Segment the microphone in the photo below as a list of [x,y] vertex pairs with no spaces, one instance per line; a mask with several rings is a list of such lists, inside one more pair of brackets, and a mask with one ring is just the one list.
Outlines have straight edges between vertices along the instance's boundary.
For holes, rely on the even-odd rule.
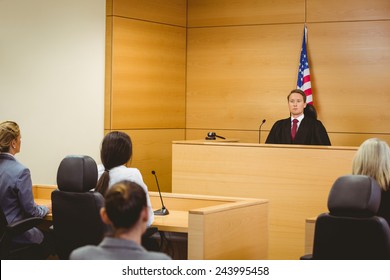
[[208,132],[207,137],[204,139],[209,140],[216,140],[217,137],[221,139],[225,139],[227,138],[218,135],[214,132]]
[[169,213],[168,209],[165,207],[163,201],[159,185],[156,173],[153,169],[151,173],[154,175],[158,189],[161,202],[162,208],[154,211],[154,214],[157,215],[162,215],[160,216],[168,215]]
[[261,135],[261,129],[263,125],[266,121],[266,119],[263,119],[259,127],[259,143],[260,145]]

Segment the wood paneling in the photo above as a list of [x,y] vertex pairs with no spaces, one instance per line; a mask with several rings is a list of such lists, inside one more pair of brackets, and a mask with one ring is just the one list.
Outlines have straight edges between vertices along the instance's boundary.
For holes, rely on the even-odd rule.
[[[227,199],[223,200],[220,198],[214,198],[210,197],[206,199],[203,197],[202,199],[197,196],[186,195],[184,196],[180,194],[170,193],[162,193],[164,204],[170,212],[172,210],[178,211],[176,210],[183,211],[188,211],[192,209],[201,208],[225,204],[233,201]],[[151,203],[154,209],[158,209],[161,205],[161,201],[159,195],[155,196],[150,196]]]
[[185,28],[157,24],[120,18],[114,18],[113,39],[112,78],[112,115],[112,129],[141,128],[184,128],[185,124],[185,70],[186,32]]
[[321,0],[307,0],[307,22],[342,21],[360,21],[390,19],[390,1],[386,0],[345,0],[341,1],[337,0],[329,0],[325,1]]
[[33,185],[32,188],[33,195],[36,200],[38,198],[41,199],[51,200],[51,193],[58,188],[57,187],[56,185]]
[[305,0],[264,0],[260,1],[246,0],[236,1],[238,0],[188,0],[188,27],[213,26],[242,25],[260,24],[304,22],[304,8]]
[[367,133],[361,134],[339,133],[329,133],[329,137],[330,137],[332,143],[337,143],[337,145],[342,146],[359,146],[366,140],[370,138],[379,138],[385,141],[390,144],[390,135],[386,134],[371,134]]
[[269,259],[298,259],[304,252],[304,243],[305,219],[326,211],[328,193],[333,183],[338,177],[351,172],[352,160],[356,152],[357,147],[320,147],[285,145],[266,145],[233,143],[185,141],[173,143],[172,174],[172,192],[196,194],[240,196],[269,199],[270,242],[269,247]]
[[[112,35],[113,21],[113,17],[109,16],[106,19],[106,38],[105,45],[106,45],[105,52],[105,83],[104,106],[104,128],[108,130],[111,126],[111,107],[112,85],[112,51],[113,53],[112,44]],[[111,1],[107,1],[107,4]]]
[[308,24],[309,34],[309,45],[311,60],[311,71],[314,90],[314,101],[319,111],[320,120],[324,122],[328,131],[339,133],[377,133],[381,134],[390,133],[390,113],[388,109],[390,102],[390,96],[389,92],[390,84],[390,21],[383,22],[357,22]]
[[206,259],[210,260],[223,259],[223,260],[268,259],[268,203],[264,203],[255,205],[246,205],[242,204],[239,208],[232,203],[230,209],[222,209],[227,204],[218,206],[219,210],[210,212],[201,216],[202,211],[190,211],[189,228],[188,255],[188,259]]
[[[216,133],[216,134],[224,137],[228,140],[230,139],[234,139],[238,141],[238,142],[247,143],[254,143],[258,142],[258,139],[259,135],[258,131],[252,131],[230,130],[215,130],[193,129],[186,129],[186,138],[184,139],[191,140],[204,140],[207,134],[207,133],[212,131]],[[265,135],[266,131],[262,131],[261,134],[261,143],[264,143],[266,138]]]
[[167,1],[155,0],[150,0],[146,1],[142,0],[113,0],[113,14],[117,16],[143,20],[150,21],[167,24],[176,25],[184,27],[186,26],[186,12],[187,6],[185,0],[171,0]]
[[113,1],[115,0],[106,0],[106,15],[108,16],[112,16],[113,14]]
[[[261,140],[263,144],[275,120],[288,117],[286,97],[289,91],[296,86],[297,69],[301,45],[303,24],[306,15],[308,30],[308,50],[314,101],[320,119],[327,129],[333,145],[359,146],[366,138],[378,137],[390,142],[390,112],[387,108],[390,101],[388,90],[390,86],[390,16],[389,1],[380,0],[362,1],[281,0],[277,1],[188,0],[188,32],[185,23],[186,1],[143,1],[107,0],[107,14],[114,14],[112,22],[108,21],[107,28],[112,28],[112,52],[108,41],[108,47],[106,65],[106,102],[105,129],[136,130],[141,135],[163,134],[162,130],[167,129],[166,135],[173,135],[153,144],[153,155],[148,149],[150,138],[141,136],[136,143],[146,148],[140,150],[145,156],[143,168],[149,178],[150,169],[156,166],[152,159],[161,157],[161,151],[167,147],[167,140],[183,136],[187,139],[203,139],[208,131],[215,131],[225,137],[238,139],[242,142],[258,143],[258,127],[262,119],[268,120],[262,128]],[[162,164],[169,164],[169,158],[164,151]],[[167,181],[161,184],[170,184],[168,175],[164,175]],[[151,177],[149,185],[154,186],[154,182]]]
[[[231,137],[246,139],[251,142],[257,141],[255,135],[262,118],[268,119],[262,130],[268,131],[276,120],[288,117],[288,110],[285,96],[295,85],[302,31],[302,25],[261,26],[190,29],[188,37],[187,129],[216,130],[232,130]],[[308,24],[308,45],[314,101],[319,117],[329,132],[333,145],[357,145],[372,135],[382,138],[389,138],[390,111],[386,109],[390,101],[390,96],[387,89],[390,88],[390,21],[371,22],[348,22],[313,24]],[[252,130],[251,136],[241,137],[234,130],[240,131]],[[188,131],[189,139],[194,139]]]
[[160,187],[162,192],[171,192],[171,184],[172,164],[171,160],[172,150],[172,141],[184,139],[184,129],[158,129],[148,130],[144,129],[142,130],[121,130],[128,134],[131,138],[133,146],[133,156],[131,161],[127,165],[130,167],[135,167],[139,169],[147,186],[150,191],[158,191],[155,178],[150,172],[155,169]]
[[[259,143],[259,131],[252,131],[230,130],[221,130],[215,129],[211,130],[197,129],[186,129],[186,140],[203,140],[209,131],[214,131],[219,135],[227,138],[228,139],[237,139],[241,143]],[[386,141],[390,144],[390,135],[386,134],[353,133],[342,133],[344,132],[336,133],[328,132],[329,137],[333,146],[360,146],[363,142],[369,138],[379,138]],[[267,124],[267,123],[263,125],[261,133],[260,141],[263,145],[267,137],[270,129],[273,124],[271,123]]]
[[188,36],[187,117],[187,128],[213,128],[224,129],[257,130],[262,119],[266,118],[268,123],[274,123],[277,119],[289,117],[286,97],[292,88],[296,88],[296,79],[303,28],[303,24],[291,24],[288,25],[252,26],[220,28],[189,29]]
[[305,224],[305,237],[304,254],[312,254],[313,250],[314,237],[315,227],[316,217],[310,217],[312,218],[307,218]]
[[171,191],[171,140],[184,139],[185,135],[185,87],[186,65],[186,1],[182,0],[159,1],[113,0],[107,0],[106,64],[105,121],[105,132],[116,130],[121,130],[129,134],[133,141],[133,159],[130,165],[139,168],[144,177],[145,182],[151,190],[157,190],[155,179],[151,173],[152,169],[156,170],[162,191]]

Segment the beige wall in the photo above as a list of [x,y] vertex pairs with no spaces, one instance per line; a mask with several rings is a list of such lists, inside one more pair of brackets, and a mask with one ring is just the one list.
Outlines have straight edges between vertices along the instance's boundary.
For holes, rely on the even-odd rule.
[[105,27],[105,0],[34,0],[1,0],[0,5],[0,120],[14,120],[20,125],[22,138],[21,152],[15,156],[30,169],[33,183],[38,184],[56,184],[57,169],[61,160],[68,154],[86,154],[99,161],[99,147],[103,134],[104,59]]
[[105,130],[120,129],[139,139],[132,164],[140,168],[150,189],[156,190],[149,170],[154,169],[161,174],[162,189],[170,191],[171,179],[170,140],[202,139],[208,131],[215,131],[220,135],[252,143],[258,143],[258,129],[262,119],[268,120],[262,127],[261,142],[265,140],[275,120],[288,117],[286,96],[291,89],[295,88],[304,22],[308,28],[308,50],[314,101],[320,120],[325,124],[333,145],[342,146],[357,146],[368,137],[380,137],[390,142],[390,112],[387,108],[390,100],[390,2],[385,0],[359,1],[284,0],[274,1],[194,0],[140,1],[109,0],[108,5],[107,28],[106,104]]

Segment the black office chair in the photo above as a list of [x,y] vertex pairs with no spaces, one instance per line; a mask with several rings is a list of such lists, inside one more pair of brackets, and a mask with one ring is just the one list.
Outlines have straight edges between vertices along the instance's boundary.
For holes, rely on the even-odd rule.
[[381,196],[381,190],[374,179],[370,177],[361,175],[349,175],[338,178],[333,185],[328,198],[328,205],[329,213],[324,213],[318,216],[315,227],[313,250],[312,255],[307,255],[300,258],[303,259],[343,260],[361,259],[373,260],[380,259],[390,259],[390,229],[388,224],[384,218],[376,216],[380,204]]
[[310,117],[316,119],[317,119],[317,112],[315,108],[312,104],[307,104],[305,108],[304,109],[304,115],[308,117]]
[[43,222],[43,218],[32,217],[9,224],[8,223],[5,216],[3,211],[0,206],[0,257],[2,260],[9,259],[17,260],[36,259],[43,259],[48,256],[44,256],[44,252],[39,244],[16,244],[12,242],[13,238],[19,235],[32,228],[37,226]]
[[56,246],[56,251],[60,259],[68,259],[71,252],[75,249],[82,246],[91,244],[96,246],[102,239],[106,228],[101,219],[99,211],[104,205],[104,198],[100,193],[90,190],[96,187],[97,179],[97,166],[94,160],[88,156],[67,156],[62,161],[59,166],[57,174],[57,180],[58,190],[52,191],[52,207],[54,234]]

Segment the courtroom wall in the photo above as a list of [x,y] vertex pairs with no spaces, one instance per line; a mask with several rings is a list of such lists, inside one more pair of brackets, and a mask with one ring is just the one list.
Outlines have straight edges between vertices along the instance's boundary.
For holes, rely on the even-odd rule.
[[204,136],[207,131],[214,131],[226,137],[238,138],[243,142],[258,142],[258,128],[263,119],[267,120],[262,128],[261,142],[264,142],[272,125],[276,120],[289,117],[286,97],[290,90],[296,87],[297,71],[305,21],[308,29],[308,49],[314,104],[317,108],[319,117],[327,129],[333,145],[359,146],[361,142],[370,137],[380,137],[390,142],[390,70],[390,1],[382,0],[337,1],[307,0],[251,1],[188,0],[187,92],[186,139],[198,139]]
[[14,120],[20,125],[22,139],[21,152],[16,155],[17,159],[30,168],[33,184],[56,184],[57,169],[61,160],[68,154],[87,154],[99,162],[99,147],[103,132],[104,61],[105,25],[105,0],[54,0],[2,0],[0,6],[0,121]]
[[140,168],[146,182],[151,190],[156,190],[155,183],[150,171],[154,169],[161,175],[162,189],[169,191],[171,186],[171,140],[203,139],[208,131],[214,131],[223,136],[238,139],[242,142],[257,143],[259,139],[259,125],[265,119],[260,138],[263,144],[275,120],[289,117],[286,96],[296,86],[297,75],[304,23],[308,29],[308,49],[314,104],[317,109],[319,118],[326,126],[333,145],[340,146],[358,146],[369,137],[380,137],[390,142],[390,112],[388,108],[390,98],[390,0],[347,0],[343,1],[301,0],[266,0],[262,1],[242,0],[171,0],[167,1],[107,0],[105,132],[118,129],[127,132],[134,140],[134,158],[130,164]]
[[106,64],[105,117],[105,133],[114,130],[120,130],[129,134],[133,141],[133,159],[127,165],[139,168],[150,190],[157,190],[155,179],[151,173],[151,169],[156,171],[160,185],[162,191],[171,191],[171,144],[173,140],[184,139],[185,135],[185,106],[186,48],[186,0],[157,1],[127,0],[107,0],[107,7]]

